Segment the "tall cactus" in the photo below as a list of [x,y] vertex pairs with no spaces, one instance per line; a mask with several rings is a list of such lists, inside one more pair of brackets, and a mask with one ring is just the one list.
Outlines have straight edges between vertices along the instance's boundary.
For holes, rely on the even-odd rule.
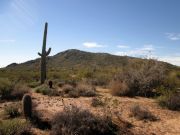
[[42,53],[39,53],[38,51],[38,55],[41,56],[41,84],[43,84],[45,82],[46,78],[46,57],[50,54],[51,50],[51,48],[48,49],[48,51],[46,51],[46,44],[47,32],[48,24],[46,21],[45,25],[44,34],[43,40]]

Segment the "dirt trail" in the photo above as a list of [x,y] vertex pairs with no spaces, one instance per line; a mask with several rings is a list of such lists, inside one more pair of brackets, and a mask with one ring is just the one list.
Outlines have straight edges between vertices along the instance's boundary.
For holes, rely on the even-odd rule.
[[[106,113],[107,110],[111,110],[112,114],[115,113],[125,120],[133,124],[131,131],[137,134],[146,135],[180,135],[180,112],[172,111],[165,109],[163,109],[159,106],[158,105],[154,99],[145,98],[139,97],[134,98],[122,97],[117,97],[111,96],[108,89],[97,88],[97,90],[100,96],[101,99],[105,101],[106,107],[93,107],[91,106],[91,102],[92,98],[87,98],[83,97],[77,98],[63,98],[65,105],[75,105],[79,107],[84,109],[88,109],[93,113],[97,115],[102,115],[100,114]],[[64,106],[63,105],[62,101],[62,97],[50,97],[35,93],[32,93],[33,101],[36,105],[36,110],[41,111],[42,111],[43,117],[46,117],[47,119],[51,119],[54,114],[60,111],[63,111]],[[130,111],[129,111],[131,107],[136,104],[139,104],[140,106],[144,106],[148,108],[152,113],[160,119],[160,120],[154,122],[148,121],[137,120],[136,118],[132,117],[129,116]]]

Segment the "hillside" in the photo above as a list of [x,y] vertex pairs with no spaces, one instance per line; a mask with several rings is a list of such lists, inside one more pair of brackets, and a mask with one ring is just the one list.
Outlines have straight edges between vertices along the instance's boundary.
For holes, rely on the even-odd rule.
[[[121,67],[126,66],[130,63],[141,63],[146,60],[142,59],[125,56],[119,56],[113,55],[106,53],[94,53],[82,51],[74,49],[70,49],[65,51],[64,51],[57,54],[53,56],[50,56],[47,61],[47,64],[50,69],[57,69],[61,68],[70,69],[73,67],[74,68],[95,68],[114,67]],[[33,70],[39,68],[40,59],[39,58],[34,60],[28,61],[24,63],[19,64],[13,63],[7,66],[6,69],[21,69]],[[176,67],[169,64],[166,64],[171,67]]]
[[[111,80],[116,74],[121,72],[124,70],[128,70],[131,68],[138,70],[148,61],[147,59],[143,59],[125,56],[119,56],[113,55],[106,53],[94,53],[82,51],[74,49],[70,49],[59,53],[53,56],[48,57],[47,62],[48,75],[48,79],[54,79],[67,80],[72,79],[72,75],[74,80],[80,80],[83,78],[89,78],[97,81],[98,79],[98,84],[102,85],[105,84]],[[40,76],[40,58],[37,59],[28,61],[24,63],[19,64],[13,63],[9,65],[5,68],[4,69],[0,69],[0,76],[3,77],[7,78],[7,77],[12,80],[21,80],[25,81],[30,82],[37,80],[39,80]],[[174,71],[176,72],[180,70],[179,67],[163,62],[157,62],[163,64],[165,68],[168,71]]]

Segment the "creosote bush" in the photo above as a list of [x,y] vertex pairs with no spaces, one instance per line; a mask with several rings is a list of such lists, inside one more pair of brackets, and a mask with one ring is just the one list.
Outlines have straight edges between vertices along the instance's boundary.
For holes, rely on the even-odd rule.
[[111,87],[111,94],[115,96],[125,96],[130,95],[130,91],[129,88],[125,82],[117,81],[112,81],[110,85]]
[[[130,68],[126,69],[115,77],[113,81],[117,82],[114,85],[116,86],[111,85],[112,94],[113,93],[118,95],[133,96],[142,96],[149,97],[154,96],[155,93],[153,91],[154,89],[163,84],[165,77],[165,69],[163,63],[161,63],[155,60],[146,60],[142,65],[138,67],[131,65]],[[119,92],[116,91],[120,90],[119,91]]]
[[114,124],[112,122],[111,118],[107,117],[98,117],[94,115],[87,110],[82,110],[74,106],[72,106],[67,108],[62,112],[60,112],[55,115],[52,121],[52,128],[51,135],[70,135],[74,134],[83,135],[116,135],[118,130],[118,127]]
[[180,92],[173,92],[175,93],[171,92],[167,92],[167,93],[159,97],[158,100],[159,104],[163,107],[166,107],[171,110],[175,110],[179,111],[180,109]]
[[63,86],[62,89],[65,94],[67,94],[72,91],[75,91],[75,88],[71,85],[67,84]]
[[44,94],[42,95],[55,96],[59,96],[60,95],[58,91],[57,90],[53,88],[49,88],[49,86],[45,84],[44,84],[40,86],[38,86],[35,90],[35,92],[40,93]]
[[14,87],[12,92],[11,95],[13,97],[16,99],[22,99],[23,95],[30,92],[30,88],[24,84],[20,83],[17,83]]
[[31,126],[29,122],[22,119],[12,119],[8,120],[4,120],[0,121],[0,135],[31,135]]
[[21,114],[21,104],[19,103],[14,103],[16,104],[11,104],[5,107],[4,110],[5,114],[9,116],[10,118],[14,118],[20,116]]
[[76,91],[78,91],[80,96],[87,97],[91,97],[96,96],[96,91],[95,87],[92,86],[87,84],[79,84],[76,89],[78,90]]
[[104,106],[105,104],[100,98],[94,97],[93,99],[92,97],[92,101],[91,105],[94,107],[100,106]]
[[40,82],[30,82],[32,83],[28,83],[28,87],[33,88],[35,88],[39,86],[40,84]]
[[26,84],[18,83],[16,84],[11,82],[9,79],[5,78],[0,78],[0,99],[22,99],[22,98],[24,94],[29,92],[30,90],[30,88],[25,85]]
[[87,84],[79,84],[76,86],[74,86],[67,84],[63,86],[62,89],[64,96],[67,95],[69,97],[76,98],[81,96],[84,97],[91,97],[96,96],[96,91],[95,87],[92,86]]
[[157,119],[157,117],[152,114],[147,108],[143,107],[142,107],[139,105],[135,105],[131,107],[130,112],[130,116],[133,116],[141,120],[145,120],[156,121]]
[[5,78],[0,78],[0,99],[9,99],[11,97],[11,93],[13,89],[13,85],[11,81],[9,79]]

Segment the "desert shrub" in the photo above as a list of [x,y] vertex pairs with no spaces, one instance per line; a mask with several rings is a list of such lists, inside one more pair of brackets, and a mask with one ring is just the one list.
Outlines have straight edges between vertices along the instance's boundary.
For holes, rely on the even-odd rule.
[[28,83],[28,87],[33,88],[34,88],[40,85],[40,82],[30,82],[32,83]]
[[100,106],[104,106],[105,104],[100,98],[94,97],[93,99],[92,97],[92,101],[91,105],[94,107]]
[[35,92],[40,93],[44,94],[42,95],[55,96],[59,96],[60,95],[57,89],[51,88],[49,88],[49,86],[45,84],[40,86],[35,89]]
[[39,129],[46,130],[51,129],[51,121],[50,120],[43,117],[42,110],[33,110],[32,117],[29,119],[31,123],[33,126],[34,127],[38,128]]
[[153,121],[157,120],[157,116],[156,118],[147,108],[143,107],[142,107],[139,105],[135,105],[131,107],[130,110],[130,115],[135,117],[141,120],[148,120]]
[[112,123],[112,120],[108,117],[99,117],[95,116],[87,110],[82,110],[74,106],[67,108],[62,112],[58,113],[53,117],[52,124],[52,128],[51,135],[69,135],[73,134],[84,135],[94,135],[92,134],[101,135],[114,135],[117,133],[118,129],[116,125]]
[[31,131],[30,133],[31,128],[30,123],[24,120],[18,119],[12,119],[10,120],[6,120],[0,121],[0,135],[31,135]]
[[13,89],[13,85],[11,81],[8,80],[10,79],[4,78],[0,78],[0,99],[9,99],[11,97],[11,93]]
[[90,85],[83,84],[79,84],[76,89],[78,90],[80,96],[89,97],[97,96],[96,95],[96,91],[95,87],[94,87]]
[[68,79],[70,80],[67,80],[64,82],[68,85],[72,85],[70,86],[76,87],[77,85],[77,84],[76,80],[72,79]]
[[131,91],[129,89],[129,88],[125,82],[123,81],[124,82],[118,81],[112,81],[110,85],[111,89],[111,94],[115,96],[126,96],[132,94],[130,93]]
[[38,93],[42,93],[44,95],[48,95],[50,93],[51,89],[46,85],[42,85],[38,87],[34,90]]
[[20,116],[21,114],[21,109],[20,111],[21,105],[20,103],[15,103],[17,104],[11,104],[5,107],[4,110],[5,114],[9,116],[10,118],[14,118]]
[[65,94],[67,94],[71,91],[75,91],[75,88],[71,85],[67,84],[63,86],[62,89]]
[[80,96],[88,97],[92,97],[96,95],[95,90],[96,89],[92,86],[83,84],[79,84],[75,87],[74,87],[71,85],[67,84],[63,86],[62,89],[63,93],[68,95],[68,97],[76,98]]
[[164,73],[165,75],[165,69],[163,63],[161,63],[155,60],[146,60],[140,67],[136,68],[132,66],[130,68],[126,69],[121,73],[117,75],[116,76],[114,79],[116,82],[122,83],[120,82],[125,82],[127,85],[129,89],[128,95],[131,96],[143,96],[147,97],[154,96],[153,88],[154,89],[158,87],[158,86],[163,85],[163,82],[165,78]]
[[65,82],[58,82],[57,85],[59,87],[63,87],[65,84]]
[[22,99],[23,95],[29,92],[30,92],[30,88],[26,85],[21,83],[19,83],[15,84],[15,86],[13,87],[13,91],[11,92],[11,96],[15,98],[16,99]]
[[74,91],[69,91],[68,96],[72,98],[78,98],[80,96],[77,90],[72,90]]
[[166,92],[166,93],[158,98],[158,101],[161,106],[166,107],[171,110],[180,110],[180,92]]

